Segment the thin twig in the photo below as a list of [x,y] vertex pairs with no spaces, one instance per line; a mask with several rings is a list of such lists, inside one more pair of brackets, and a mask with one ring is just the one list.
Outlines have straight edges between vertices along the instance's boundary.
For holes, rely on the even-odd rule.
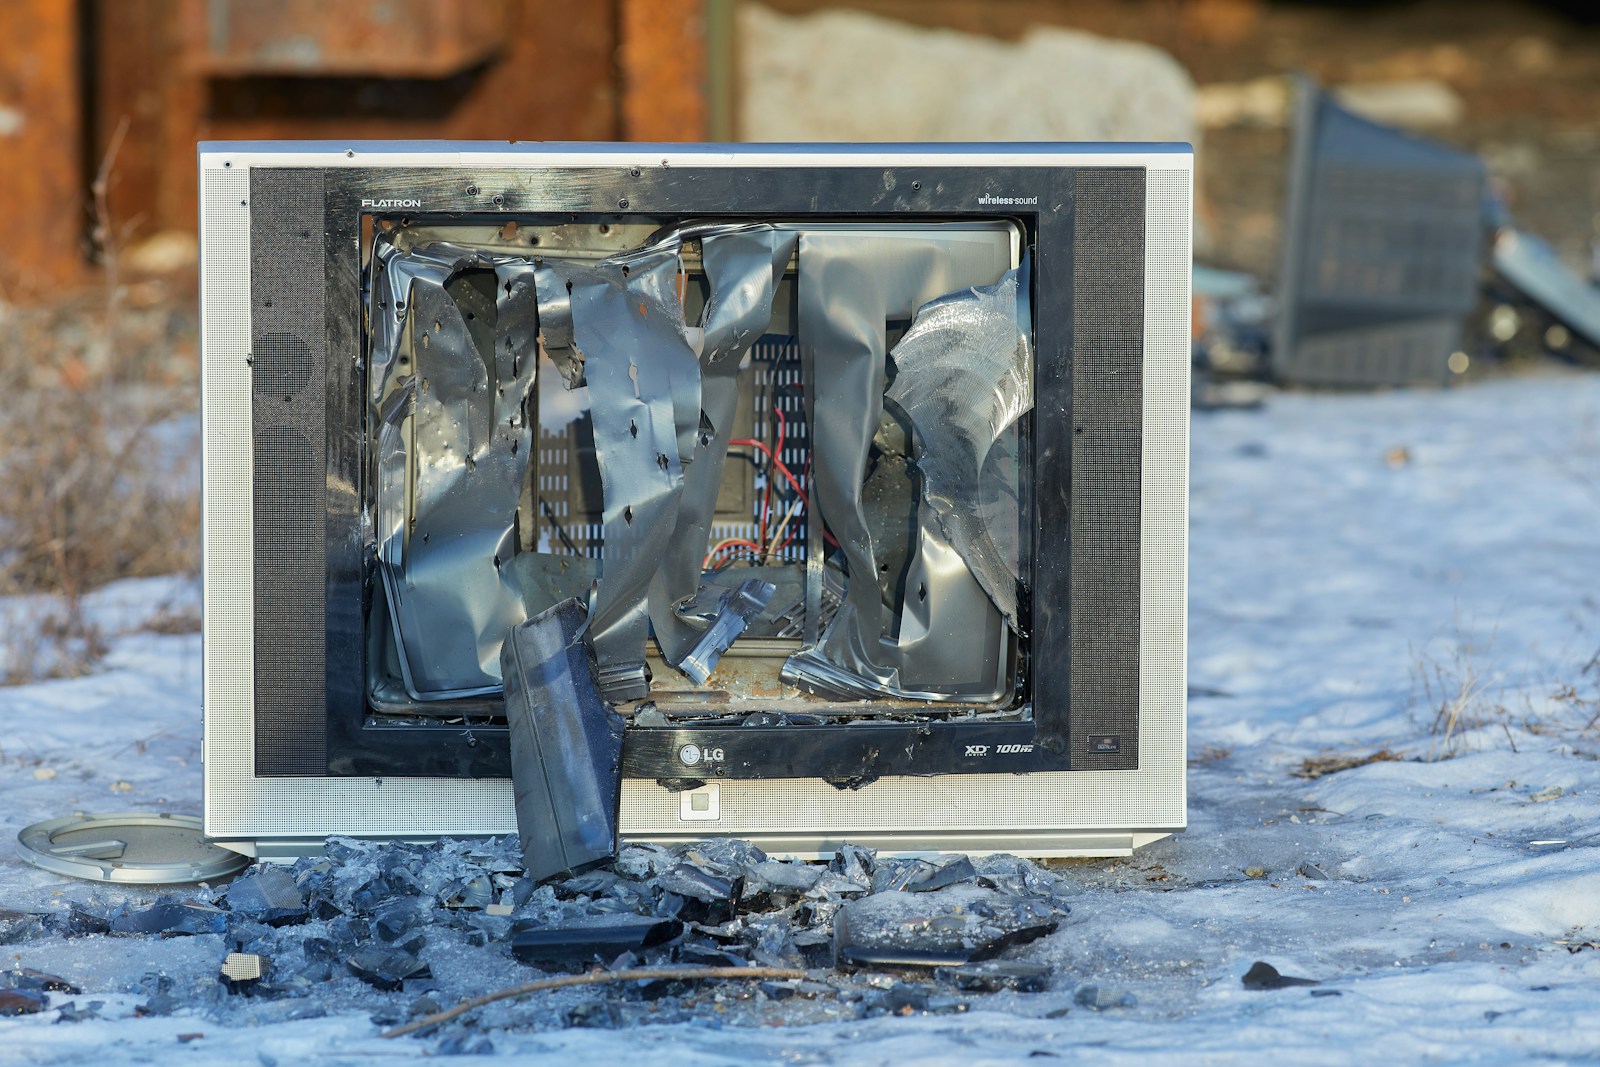
[[118,237],[114,231],[109,202],[109,189],[116,161],[130,124],[129,116],[124,115],[116,126],[91,186],[95,223],[95,236],[103,267],[106,292],[106,308],[107,362],[115,359],[119,328],[118,319],[121,299],[118,266]]
[[807,977],[807,971],[792,968],[724,966],[720,967],[677,966],[627,969],[615,971],[593,971],[578,975],[568,975],[537,980],[466,1000],[449,1009],[425,1016],[379,1034],[383,1038],[395,1038],[419,1031],[458,1017],[474,1009],[496,1001],[521,997],[534,993],[553,989],[631,981],[715,979],[802,979]]

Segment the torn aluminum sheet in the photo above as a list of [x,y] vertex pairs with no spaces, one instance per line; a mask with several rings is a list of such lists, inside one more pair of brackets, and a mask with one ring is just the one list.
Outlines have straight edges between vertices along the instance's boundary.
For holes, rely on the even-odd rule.
[[840,606],[823,634],[823,644],[802,649],[788,657],[781,672],[782,681],[808,692],[840,699],[872,699],[885,696],[924,701],[989,703],[1010,691],[1005,622],[965,562],[924,511],[920,512],[897,637],[881,636],[877,643],[878,664],[848,660],[856,646],[848,643],[864,631],[848,600]]
[[661,531],[675,529],[684,485],[680,456],[693,452],[700,428],[701,394],[697,354],[686,331],[677,290],[680,246],[674,240],[593,263],[545,259],[537,269],[542,328],[550,338],[571,337],[572,347],[580,354],[589,391],[596,455],[604,492],[602,567],[593,598],[587,638],[597,660],[602,694],[613,703],[642,698],[649,691],[644,646],[648,634],[647,593],[660,561]]
[[714,621],[677,666],[698,685],[705,683],[722,655],[745,629],[749,622],[764,610],[776,591],[776,585],[757,579],[747,579],[723,595],[720,608]]
[[515,806],[525,872],[536,881],[564,871],[578,871],[616,856],[621,784],[620,764],[625,721],[600,696],[582,634],[587,612],[581,601],[572,598],[512,629],[505,639],[501,656],[505,685],[505,704],[510,737]]
[[515,553],[516,506],[528,469],[533,434],[525,413],[537,370],[533,273],[521,262],[492,259],[442,243],[404,252],[382,241],[375,252],[384,267],[385,296],[376,312],[369,399],[379,414],[376,514],[379,564],[394,621],[404,684],[412,698],[423,701],[490,694],[500,689],[499,650],[506,630],[527,617],[521,588],[507,567]]
[[702,558],[714,516],[738,399],[738,378],[741,360],[770,324],[774,295],[797,242],[798,234],[762,224],[706,234],[701,238],[702,260],[710,289],[701,324],[703,331],[701,404],[704,420],[690,451],[684,452],[684,491],[678,515],[649,594],[649,616],[664,659],[694,677],[684,658],[701,643],[703,628],[678,609],[700,590]]
[[[918,508],[917,542],[908,571],[898,636],[886,636],[886,611],[874,576],[879,566],[860,498],[874,436],[880,429],[886,380],[886,322],[910,317],[927,303],[955,291],[994,284],[1013,266],[1009,237],[1005,232],[951,228],[912,231],[807,230],[799,242],[799,335],[813,445],[812,506],[837,538],[851,577],[845,601],[815,643],[790,656],[783,670],[784,681],[811,692],[850,699],[887,695],[930,700],[994,700],[1007,689],[1004,664],[987,662],[997,656],[1003,624],[991,601],[925,508]],[[808,588],[808,618],[820,615],[820,604],[813,608]],[[810,559],[819,564],[821,543],[813,543]],[[820,564],[815,570],[820,600]]]
[[1031,317],[1028,302],[1027,259],[992,286],[973,287],[926,304],[892,353],[896,374],[886,396],[906,413],[915,431],[923,503],[937,516],[941,529],[1009,623],[1021,633],[1017,616],[1018,584],[1025,564],[1020,524],[1017,421],[1032,407]]

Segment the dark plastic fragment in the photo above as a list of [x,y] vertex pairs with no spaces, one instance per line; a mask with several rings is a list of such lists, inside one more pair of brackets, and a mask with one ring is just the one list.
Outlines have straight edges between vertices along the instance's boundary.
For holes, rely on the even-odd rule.
[[962,966],[972,958],[970,951],[957,947],[873,946],[844,940],[837,943],[836,962],[837,966],[935,968]]
[[28,968],[17,968],[0,972],[0,988],[16,990],[44,992],[57,992],[73,995],[81,994],[81,989],[65,979],[55,975]]
[[961,991],[994,992],[1005,990],[1027,993],[1043,992],[1047,989],[1052,972],[1049,966],[1024,961],[990,960],[942,970],[936,976],[954,983]]
[[929,1007],[928,991],[906,983],[897,983],[887,989],[873,992],[863,1001],[868,1015],[890,1014],[895,1015],[908,1015],[926,1012]]
[[522,962],[538,965],[564,966],[594,962],[608,962],[625,952],[638,951],[664,944],[680,936],[684,927],[681,922],[632,915],[586,916],[585,918],[557,925],[520,927],[513,930],[512,953]]
[[526,874],[536,880],[600,863],[616,855],[621,784],[620,765],[624,720],[601,699],[582,632],[588,614],[582,603],[572,598],[511,629],[502,649],[501,661],[510,738],[516,812]]
[[42,992],[30,990],[10,989],[0,991],[0,1015],[20,1015],[40,1012],[47,1007],[47,998]]
[[1273,990],[1297,986],[1313,986],[1321,984],[1318,980],[1282,975],[1271,965],[1263,961],[1256,961],[1241,979],[1243,986],[1248,990],[1258,991]]
[[1058,907],[1029,898],[987,894],[975,898],[973,890],[955,887],[925,895],[888,891],[851,901],[840,908],[833,921],[836,963],[843,966],[890,966],[923,967],[958,966],[974,960],[992,957],[1008,946],[1026,943],[1056,930],[1062,912]]
[[747,965],[749,961],[737,951],[705,938],[687,941],[676,947],[676,955],[680,961],[718,967]]
[[386,991],[396,991],[406,987],[407,979],[432,978],[428,964],[412,953],[401,949],[369,949],[356,952],[346,958],[346,965],[352,974],[378,989]]

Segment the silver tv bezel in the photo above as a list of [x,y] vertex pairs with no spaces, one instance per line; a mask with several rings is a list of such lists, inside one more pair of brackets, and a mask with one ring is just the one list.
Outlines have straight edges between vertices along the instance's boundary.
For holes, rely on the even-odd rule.
[[[1006,851],[1040,857],[1121,855],[1185,827],[1186,562],[1192,153],[1187,145],[526,145],[454,143],[213,143],[200,145],[204,581],[205,830],[209,837],[248,855],[285,856],[314,851],[329,834],[414,839],[516,832],[509,779],[256,774],[251,327],[251,171],[261,168],[426,168],[463,177],[484,169],[703,168],[846,168],[890,175],[923,168],[1139,169],[1144,172],[1141,461],[1139,476],[1138,766],[1126,769],[883,777],[859,789],[840,789],[819,778],[729,779],[709,784],[710,805],[693,811],[688,793],[635,777],[624,780],[620,831],[629,840],[674,843],[722,834],[748,838],[775,855],[823,856],[845,841],[901,853]],[[998,190],[997,204],[1028,190]]]

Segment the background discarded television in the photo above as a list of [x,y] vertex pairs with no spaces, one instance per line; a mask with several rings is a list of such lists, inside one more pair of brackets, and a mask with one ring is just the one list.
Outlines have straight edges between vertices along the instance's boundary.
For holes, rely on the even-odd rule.
[[621,832],[664,841],[740,833],[779,851],[819,853],[846,839],[905,849],[1005,849],[1038,854],[1120,853],[1183,826],[1183,671],[1190,155],[1182,146],[726,149],[551,148],[222,144],[202,146],[203,339],[206,382],[207,833],[247,852],[302,852],[330,832],[394,836],[504,832],[514,825],[501,654],[511,629],[576,600],[586,617],[576,628],[598,693],[623,714]]
[[1451,375],[1450,360],[1462,351],[1465,319],[1477,303],[1488,238],[1486,226],[1487,175],[1479,158],[1371,121],[1344,109],[1307,77],[1298,79],[1295,109],[1270,367],[1273,378],[1286,384],[1360,387],[1442,383]]

